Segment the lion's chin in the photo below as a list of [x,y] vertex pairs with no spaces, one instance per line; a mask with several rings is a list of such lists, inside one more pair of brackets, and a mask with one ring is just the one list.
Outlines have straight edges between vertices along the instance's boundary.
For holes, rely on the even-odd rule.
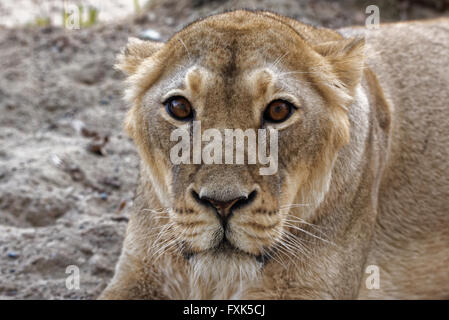
[[203,256],[207,256],[212,257],[215,259],[221,259],[231,261],[234,259],[240,260],[242,257],[246,259],[253,260],[259,262],[265,262],[267,258],[262,255],[248,252],[240,248],[236,245],[230,244],[232,243],[225,239],[218,244],[208,249],[198,251],[190,250],[184,250],[183,255],[188,261],[194,257]]
[[260,281],[262,266],[254,257],[245,253],[233,250],[206,250],[195,254],[188,260],[188,275],[190,282],[194,284],[196,288],[201,288],[201,292],[206,294],[197,297],[219,299],[241,299],[244,295],[246,288],[255,286]]
[[236,281],[241,276],[248,279],[256,279],[258,276],[263,265],[255,258],[257,257],[234,248],[230,247],[218,250],[216,248],[196,253],[189,258],[189,263],[197,277],[210,279],[217,277],[225,277],[230,279],[235,277]]

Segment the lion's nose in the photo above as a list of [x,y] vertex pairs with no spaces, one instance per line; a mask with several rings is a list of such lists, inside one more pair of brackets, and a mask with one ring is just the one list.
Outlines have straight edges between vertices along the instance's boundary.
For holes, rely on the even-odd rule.
[[247,199],[244,196],[232,199],[225,201],[223,201],[207,197],[199,198],[202,200],[207,202],[215,208],[220,216],[223,218],[221,219],[227,219],[227,217],[231,211],[231,207],[239,201]]
[[256,197],[257,191],[253,190],[249,195],[245,193],[240,195],[227,198],[210,195],[202,189],[199,195],[193,190],[193,195],[196,200],[204,205],[208,205],[213,207],[216,211],[223,224],[225,223],[234,209],[251,203],[254,199]]

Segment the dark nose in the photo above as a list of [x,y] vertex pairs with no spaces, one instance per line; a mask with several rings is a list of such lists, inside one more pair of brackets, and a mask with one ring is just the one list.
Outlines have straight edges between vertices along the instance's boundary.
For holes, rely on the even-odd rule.
[[246,200],[246,197],[241,196],[243,197],[240,197],[225,201],[221,201],[219,200],[206,197],[200,199],[207,202],[215,208],[223,220],[226,220],[231,211],[231,207],[238,202],[244,200]]
[[255,191],[251,192],[249,195],[245,195],[234,197],[231,199],[220,199],[216,197],[204,196],[200,197],[194,190],[193,192],[193,196],[196,200],[204,205],[212,206],[216,211],[219,217],[223,223],[227,221],[231,215],[232,211],[236,209],[246,205],[252,202],[256,196],[257,192]]

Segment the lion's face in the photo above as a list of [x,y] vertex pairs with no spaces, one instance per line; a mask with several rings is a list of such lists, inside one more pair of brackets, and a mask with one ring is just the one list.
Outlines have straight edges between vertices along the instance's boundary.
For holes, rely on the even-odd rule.
[[[255,14],[250,18],[234,12],[197,22],[177,34],[164,45],[133,41],[122,58],[120,67],[130,73],[128,99],[134,104],[127,117],[127,128],[137,145],[143,161],[143,171],[147,174],[168,217],[168,229],[186,258],[196,254],[235,254],[253,257],[266,257],[283,242],[287,233],[298,221],[298,217],[306,220],[314,218],[311,213],[324,198],[330,183],[333,163],[338,151],[349,140],[349,126],[345,109],[350,99],[356,76],[349,58],[354,59],[354,50],[359,50],[360,45],[353,43],[329,44],[332,48],[315,48],[307,43],[287,25]],[[228,142],[225,129],[240,129],[249,135],[255,134],[255,145],[244,144],[244,164],[236,163],[237,143],[230,143],[232,154],[231,163],[224,158]],[[266,129],[266,148],[270,161],[261,164],[257,151],[262,148],[259,129]],[[181,135],[174,134],[180,130],[189,136],[184,150],[179,148]],[[220,148],[212,151],[207,145],[221,139]],[[338,65],[344,57],[347,73]],[[211,159],[222,160],[221,164],[204,162]],[[257,153],[255,164],[247,159]],[[260,173],[269,166],[273,169],[267,174]],[[273,147],[276,140],[277,150]]]

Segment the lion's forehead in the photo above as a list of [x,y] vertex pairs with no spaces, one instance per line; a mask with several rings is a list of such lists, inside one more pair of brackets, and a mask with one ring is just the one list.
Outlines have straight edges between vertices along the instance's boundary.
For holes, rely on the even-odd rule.
[[302,62],[297,56],[311,51],[310,47],[306,44],[300,36],[285,25],[263,19],[252,23],[247,22],[240,24],[227,21],[205,21],[199,22],[175,35],[169,42],[170,50],[186,57],[189,62],[193,59],[213,70],[226,76],[230,76],[271,63],[276,62],[283,55],[283,63],[296,66]]
[[[187,62],[193,60],[213,71],[222,75],[226,78],[230,78],[258,68],[278,62],[285,66],[294,68],[300,65],[302,61],[297,61],[297,49],[291,49],[279,40],[279,36],[273,35],[273,41],[266,39],[269,36],[263,32],[263,36],[254,34],[254,36],[227,31],[223,33],[223,37],[218,34],[213,34],[209,35],[210,39],[204,39],[199,43],[198,36],[192,35],[192,41],[183,40],[183,46],[177,46],[177,50],[188,58]],[[281,57],[283,57],[282,61],[277,60]]]

